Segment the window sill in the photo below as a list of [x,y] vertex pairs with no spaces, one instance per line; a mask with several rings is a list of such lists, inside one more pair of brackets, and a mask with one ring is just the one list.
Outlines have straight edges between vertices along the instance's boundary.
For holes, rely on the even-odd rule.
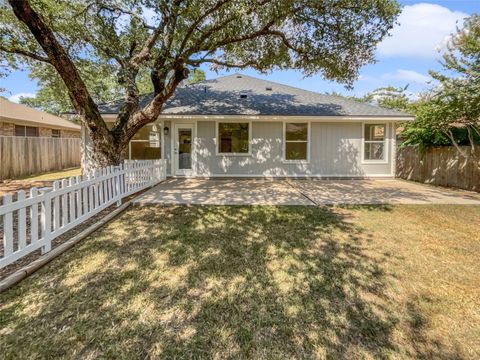
[[311,163],[307,160],[282,160],[282,163],[287,164],[308,164]]
[[390,162],[387,160],[363,160],[362,159],[361,164],[387,164]]
[[223,157],[249,157],[253,155],[250,153],[217,153],[216,156]]

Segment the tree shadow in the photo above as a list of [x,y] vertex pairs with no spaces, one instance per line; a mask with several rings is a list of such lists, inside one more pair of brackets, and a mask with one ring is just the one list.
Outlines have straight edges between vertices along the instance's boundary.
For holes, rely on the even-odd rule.
[[[395,341],[394,332],[402,316],[395,310],[387,291],[391,275],[385,265],[391,254],[374,254],[368,250],[368,233],[344,218],[345,214],[331,207],[250,206],[234,207],[177,206],[173,207],[149,207],[130,210],[89,239],[1,297],[2,305],[0,323],[4,329],[0,342],[0,347],[8,357],[48,357],[52,356],[126,358],[344,358],[385,358],[397,353],[406,353]],[[411,356],[433,347],[429,336],[424,336],[426,325],[411,328],[410,344],[419,345]]]

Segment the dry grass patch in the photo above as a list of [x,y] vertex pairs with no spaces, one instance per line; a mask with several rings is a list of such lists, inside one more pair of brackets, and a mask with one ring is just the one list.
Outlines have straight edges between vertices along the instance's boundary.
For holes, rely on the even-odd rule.
[[479,284],[480,280],[478,225],[480,206],[381,206],[337,208],[317,207],[186,207],[133,208],[18,286],[0,295],[0,353],[6,358],[196,358],[478,358],[480,354]]

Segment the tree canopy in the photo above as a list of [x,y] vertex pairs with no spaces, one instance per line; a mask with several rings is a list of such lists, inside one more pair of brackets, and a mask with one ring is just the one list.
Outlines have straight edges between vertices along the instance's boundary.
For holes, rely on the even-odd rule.
[[[188,78],[189,70],[208,63],[213,69],[236,68],[252,68],[263,73],[276,69],[298,69],[308,76],[319,74],[326,78],[351,85],[363,65],[373,62],[375,48],[393,26],[400,9],[396,0],[367,0],[363,1],[339,0],[320,1],[314,0],[295,1],[291,0],[122,0],[8,0],[8,4],[2,3],[0,10],[0,61],[14,67],[25,65],[35,67],[40,63],[50,67],[62,80],[73,107],[90,131],[96,163],[100,165],[118,163],[129,140],[144,125],[157,119],[163,105],[182,81]],[[102,77],[108,71],[122,90],[124,102],[113,127],[109,130],[102,119],[97,106],[103,95],[87,78],[90,70]],[[141,109],[139,103],[141,74],[147,74],[154,93],[151,102]],[[108,74],[104,82],[110,82]]]
[[416,116],[416,121],[407,126],[405,133],[408,143],[422,143],[443,144],[448,139],[453,145],[457,146],[462,143],[470,144],[473,150],[480,139],[480,16],[475,14],[465,20],[463,26],[457,30],[456,34],[452,34],[450,41],[444,54],[442,62],[443,73],[430,71],[430,75],[437,81],[437,85],[428,93],[423,94],[422,98],[411,107]]

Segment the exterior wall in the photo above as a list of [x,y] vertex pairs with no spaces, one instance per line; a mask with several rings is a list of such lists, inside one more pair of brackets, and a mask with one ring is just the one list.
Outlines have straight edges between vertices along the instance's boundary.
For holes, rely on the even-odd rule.
[[0,136],[14,136],[15,134],[15,127],[13,123],[0,122]]
[[197,126],[197,136],[195,145],[196,153],[195,171],[197,176],[257,176],[340,177],[393,176],[392,170],[393,144],[393,124],[387,124],[387,148],[386,161],[382,163],[363,163],[361,154],[362,148],[363,122],[339,123],[311,122],[310,132],[310,161],[303,163],[288,163],[283,161],[283,122],[252,121],[251,150],[251,155],[236,155],[232,156],[216,154],[216,123],[212,121],[198,121]]
[[[309,162],[297,163],[290,163],[283,161],[283,121],[251,121],[251,155],[217,155],[216,148],[216,121],[187,120],[183,121],[193,123],[196,128],[196,133],[193,146],[193,176],[216,177],[221,176],[310,177],[394,177],[393,171],[395,152],[393,123],[387,123],[386,134],[386,161],[382,163],[362,163],[362,151],[363,123],[359,121],[355,122],[310,122],[309,142],[310,156]],[[175,121],[165,120],[162,126],[169,128],[169,135],[163,135],[163,157],[167,163],[167,174],[172,176],[173,149],[172,144],[175,134]],[[89,155],[90,142],[87,132],[83,127],[84,140],[82,146],[82,165],[85,165]]]
[[40,127],[39,128],[39,137],[52,137],[52,132],[50,128]]
[[62,130],[60,132],[62,138],[80,138],[80,131]]
[[[15,124],[8,122],[0,122],[0,136],[15,136]],[[69,130],[65,130],[61,129],[60,132],[62,138],[80,138],[80,131]],[[39,137],[52,137],[52,128],[41,127],[30,125],[34,127],[38,127],[39,131]]]

